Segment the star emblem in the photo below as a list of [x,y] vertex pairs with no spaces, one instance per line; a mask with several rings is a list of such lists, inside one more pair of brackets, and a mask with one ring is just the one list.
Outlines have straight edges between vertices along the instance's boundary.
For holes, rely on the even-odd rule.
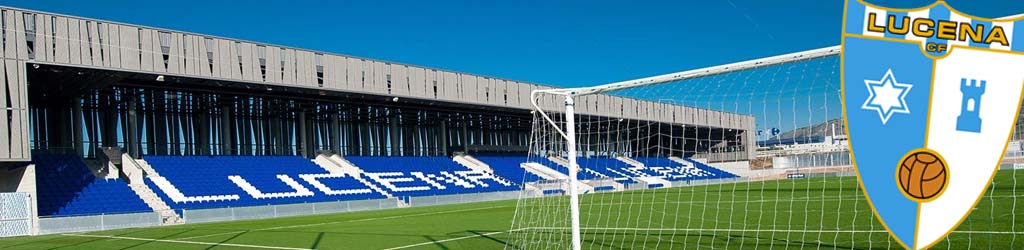
[[897,82],[890,68],[881,80],[876,81],[872,80],[865,80],[865,84],[869,92],[869,96],[862,106],[863,110],[872,110],[877,111],[883,125],[887,123],[891,116],[896,113],[900,113],[909,114],[910,112],[905,99],[906,96],[912,88],[912,84],[901,83]]

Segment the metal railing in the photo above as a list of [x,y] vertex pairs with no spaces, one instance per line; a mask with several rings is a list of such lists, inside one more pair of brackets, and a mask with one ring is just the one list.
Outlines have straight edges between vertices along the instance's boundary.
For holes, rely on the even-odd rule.
[[38,223],[38,234],[50,234],[76,232],[95,231],[125,228],[158,226],[161,225],[161,217],[159,212],[144,212],[140,213],[110,214],[105,214],[81,216],[53,217],[40,217]]
[[241,207],[234,207],[192,210],[182,210],[182,218],[185,223],[196,223],[226,221],[250,219],[259,219],[331,213],[349,212],[395,208],[399,207],[399,201],[395,198],[390,198],[386,199],[341,201],[287,204]]
[[409,205],[414,207],[469,203],[504,200],[509,200],[521,198],[535,197],[539,197],[540,195],[534,192],[525,191],[505,191],[497,192],[475,193],[459,194],[445,195],[408,197],[406,200]]

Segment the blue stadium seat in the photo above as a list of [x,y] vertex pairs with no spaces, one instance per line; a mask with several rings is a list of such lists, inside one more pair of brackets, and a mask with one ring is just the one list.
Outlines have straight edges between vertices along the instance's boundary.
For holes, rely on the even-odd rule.
[[378,156],[374,157],[362,156],[350,156],[345,158],[363,170],[365,179],[397,196],[424,196],[469,193],[475,193],[519,190],[520,186],[501,177],[489,173],[474,171],[459,164],[447,157],[422,157],[412,156],[394,157]]
[[521,185],[525,183],[543,180],[543,178],[525,170],[521,165],[522,163],[527,162],[527,157],[523,156],[475,156],[473,157],[489,165],[493,169],[495,174],[501,176],[518,184]]
[[174,210],[249,206],[350,200],[380,199],[386,197],[351,176],[345,175],[332,175],[311,161],[297,156],[147,156],[143,158],[162,176],[146,178],[146,183]]
[[33,152],[33,162],[36,166],[36,175],[38,198],[38,215],[43,216],[68,216],[123,213],[140,212],[148,212],[152,211],[122,179],[97,179],[90,171],[80,157],[74,155],[52,154],[44,152]]
[[588,158],[580,157],[577,161],[582,167],[590,169],[613,178],[629,178],[638,177],[659,176],[659,173],[652,171],[648,168],[638,168],[614,158],[604,157],[592,157]]
[[694,160],[689,158],[683,158],[683,160],[689,163],[689,166],[678,163],[667,158],[657,157],[634,157],[633,159],[644,164],[646,168],[670,181],[703,180],[712,179],[735,178],[739,176]]
[[560,189],[550,189],[548,190],[543,190],[543,195],[561,195],[565,194],[565,191]]
[[[561,173],[568,175],[569,169],[550,160],[546,158],[540,157],[530,157],[527,161],[538,163],[545,166],[558,171]],[[577,176],[578,180],[587,180],[596,179],[601,177],[597,175],[587,171],[579,171]],[[578,162],[576,163],[585,169],[586,167]]]

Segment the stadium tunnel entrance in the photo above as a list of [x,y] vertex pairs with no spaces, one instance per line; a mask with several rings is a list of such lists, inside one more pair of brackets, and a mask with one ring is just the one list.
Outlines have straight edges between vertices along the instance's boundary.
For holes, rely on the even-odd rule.
[[[369,94],[319,90],[294,86],[261,84],[45,64],[29,63],[28,72],[30,149],[79,154],[87,158],[95,157],[103,148],[116,147],[136,158],[145,155],[298,155],[312,158],[320,151],[356,156],[434,156],[451,155],[457,152],[489,154],[527,154],[535,117],[530,110]],[[615,122],[580,123],[581,144],[591,152],[622,152],[614,148],[629,148],[641,155],[670,155],[690,157],[697,152],[740,152],[744,150],[743,131],[729,129],[582,115],[584,120],[606,120]],[[646,134],[650,140],[617,140],[606,134],[586,131],[619,131],[622,137]]]

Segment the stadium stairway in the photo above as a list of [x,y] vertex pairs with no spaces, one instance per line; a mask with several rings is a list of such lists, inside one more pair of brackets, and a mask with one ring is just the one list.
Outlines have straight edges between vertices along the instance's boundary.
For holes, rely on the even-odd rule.
[[104,162],[99,160],[93,159],[83,159],[85,164],[95,176],[97,178],[101,178],[110,179],[119,178],[119,172],[116,166],[114,166],[108,162]]
[[[580,170],[578,171],[579,175],[578,178],[584,180],[599,178],[611,178],[611,177],[591,169],[582,167],[580,167],[578,163],[575,167]],[[568,170],[569,166],[568,161],[562,158],[555,156],[548,156],[548,160]]]
[[731,178],[740,177],[737,175],[729,172],[709,165],[706,163],[694,160],[689,158],[685,159],[673,156],[667,158],[672,161],[676,162],[685,166],[692,166],[712,173],[723,178]]
[[[662,177],[659,177],[655,172],[654,176],[639,176],[634,179],[639,182],[640,182],[644,185],[650,186],[653,185],[659,185],[663,187],[672,187],[672,182]],[[645,164],[629,157],[623,156],[619,156],[614,159],[633,167],[629,169],[646,172],[653,172],[648,169]]]
[[261,206],[287,204],[360,200],[382,199],[386,197],[348,175],[335,175],[320,166],[312,160],[296,156],[146,156],[146,160],[156,171],[161,171],[160,176],[152,176],[145,178],[145,183],[157,193],[169,206],[177,211],[216,208]]
[[[183,223],[182,218],[169,206],[147,185],[142,181],[129,181],[129,186],[153,211],[158,212],[161,216],[162,224],[179,224]],[[122,167],[127,171],[134,168],[143,173],[144,176],[160,176],[157,172],[143,160],[133,158],[127,154],[122,154]]]
[[148,176],[160,176],[158,172],[146,161],[143,159],[133,159],[137,164],[138,167]]
[[364,171],[363,176],[397,197],[429,196],[506,191],[514,191],[519,190],[520,186],[492,173],[470,169],[456,162],[451,158],[440,156],[347,156],[346,159]]
[[546,180],[561,180],[568,179],[568,175],[564,174],[557,170],[551,168],[542,164],[534,162],[524,162],[521,166],[528,172],[535,175],[539,176]]
[[[595,191],[595,186],[604,186],[613,185],[609,182],[614,182],[610,177],[590,169],[584,168],[576,164],[577,169],[579,169],[577,178],[580,180],[577,187],[579,193],[589,193]],[[546,159],[562,169],[555,169],[560,172],[564,171],[568,172],[569,164],[565,159],[555,156],[548,156]],[[603,180],[595,180],[597,179],[605,179]],[[537,164],[543,166],[543,164]],[[566,180],[568,177],[566,174]]]
[[659,187],[671,187],[671,182],[664,179],[657,173],[645,167],[643,164],[624,157],[612,158],[610,157],[579,157],[576,162],[585,169],[599,173],[608,178],[594,178],[590,182],[612,179],[615,183],[602,184],[605,186],[612,186],[616,190],[623,190],[626,188],[635,188],[656,186]]
[[615,158],[615,159],[627,164],[635,167],[639,167],[644,168],[645,166],[644,164],[629,157],[623,156],[619,156]]
[[[364,171],[357,166],[346,160],[341,156],[334,154],[319,154],[314,160],[315,163],[325,170],[332,174],[345,174],[351,176],[358,181],[363,184],[386,197],[391,198],[396,197],[385,190],[382,189],[376,185],[362,178]],[[409,205],[403,201],[399,200],[401,206]]]
[[520,184],[523,183],[514,181],[508,177],[501,175],[494,170],[490,165],[479,160],[469,155],[457,155],[453,157],[453,161],[462,165],[474,171],[476,171],[490,174],[497,178],[501,179],[505,182]]
[[488,164],[481,162],[477,160],[471,156],[467,155],[455,155],[452,160],[472,170],[490,173],[494,173],[494,171]]

